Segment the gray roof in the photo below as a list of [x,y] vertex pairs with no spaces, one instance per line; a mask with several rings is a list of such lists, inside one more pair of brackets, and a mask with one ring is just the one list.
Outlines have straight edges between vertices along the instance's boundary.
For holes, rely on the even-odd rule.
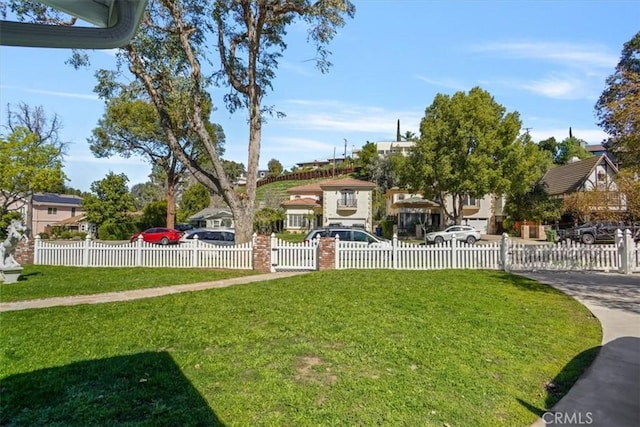
[[80,206],[82,202],[82,198],[80,196],[72,195],[63,195],[51,193],[44,193],[42,194],[34,194],[32,197],[32,201],[36,204],[62,204]]
[[209,219],[212,218],[217,218],[232,217],[233,215],[230,209],[226,208],[215,208],[209,207],[204,209],[189,217],[189,221]]

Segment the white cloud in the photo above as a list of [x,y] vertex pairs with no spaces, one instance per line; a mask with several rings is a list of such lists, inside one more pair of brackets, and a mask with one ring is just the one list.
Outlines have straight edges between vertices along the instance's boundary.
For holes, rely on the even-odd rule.
[[489,43],[472,46],[472,50],[478,52],[493,52],[503,56],[515,58],[540,60],[558,63],[568,66],[583,68],[604,68],[612,70],[618,61],[618,56],[609,52],[603,45],[596,45],[546,42],[498,42],[496,43]]
[[536,94],[557,99],[587,99],[592,100],[598,97],[596,93],[588,88],[588,83],[579,78],[553,76],[544,79],[536,80],[524,83],[520,83],[521,87]]
[[380,107],[373,107],[354,104],[350,104],[329,100],[321,100],[317,101],[296,99],[286,101],[297,106],[294,112],[289,114],[283,120],[283,124],[290,128],[304,129],[312,131],[330,131],[361,133],[390,134],[395,134],[396,121],[400,119],[403,130],[415,131],[422,116],[422,110],[418,108],[414,111],[402,110],[392,110]]
[[93,94],[84,94],[68,92],[61,92],[46,90],[23,88],[27,92],[40,94],[59,97],[74,98],[81,99],[94,100],[98,101],[99,99],[97,95]]

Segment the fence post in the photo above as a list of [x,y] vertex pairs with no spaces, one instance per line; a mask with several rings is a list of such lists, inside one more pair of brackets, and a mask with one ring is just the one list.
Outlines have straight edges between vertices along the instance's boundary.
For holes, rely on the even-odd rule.
[[83,254],[83,263],[82,265],[86,267],[89,266],[89,252],[91,244],[91,235],[88,233],[86,236],[84,243]]
[[136,242],[136,255],[135,266],[142,266],[142,252],[143,238],[140,234]]
[[626,267],[626,261],[624,245],[624,237],[622,232],[619,228],[615,232],[615,244],[617,253],[618,267],[618,272],[624,274]]
[[275,233],[272,233],[270,237],[270,272],[276,272],[276,267],[278,264],[278,256],[277,239],[275,235]]
[[392,248],[392,269],[397,269],[397,267],[398,261],[397,263],[398,258],[397,253],[398,255],[398,238],[397,234],[393,233]]
[[509,272],[511,268],[510,267],[509,252],[508,247],[509,249],[509,239],[507,233],[503,233],[501,238],[500,255],[502,265],[502,269],[506,272]]
[[335,251],[335,269],[337,269],[341,268],[340,264],[339,263],[339,255],[340,249],[339,240],[339,236],[340,235],[336,234],[334,239]]
[[193,237],[193,241],[192,246],[193,244],[192,253],[192,268],[196,268],[199,267],[198,257],[198,253],[200,246],[199,237],[197,232]]
[[458,242],[457,241],[456,234],[454,233],[450,242],[451,258],[451,267],[449,268],[457,269],[457,246]]
[[632,270],[633,260],[633,247],[634,247],[632,235],[630,230],[628,229],[623,232],[622,238],[622,274],[631,274]]
[[42,241],[41,242],[41,237],[38,235],[35,236],[34,245],[34,265],[38,265],[40,261],[40,259],[39,254]]

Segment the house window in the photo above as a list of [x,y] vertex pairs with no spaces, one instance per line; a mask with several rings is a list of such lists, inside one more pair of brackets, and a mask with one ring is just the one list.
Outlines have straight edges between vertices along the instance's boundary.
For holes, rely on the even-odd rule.
[[57,208],[53,207],[49,207],[47,212],[49,216],[50,215],[56,215],[57,213]]
[[405,199],[405,195],[403,194],[398,194],[398,201],[401,201]]
[[288,215],[287,216],[288,228],[306,228],[308,225],[308,219],[302,214],[290,214]]
[[355,191],[351,190],[342,190],[339,196],[338,205],[340,207],[357,207],[357,202],[356,195]]
[[474,206],[479,207],[480,205],[480,199],[467,195],[465,199],[464,204],[466,206]]
[[72,217],[76,216],[76,209],[77,208],[73,207],[71,209],[71,215]]

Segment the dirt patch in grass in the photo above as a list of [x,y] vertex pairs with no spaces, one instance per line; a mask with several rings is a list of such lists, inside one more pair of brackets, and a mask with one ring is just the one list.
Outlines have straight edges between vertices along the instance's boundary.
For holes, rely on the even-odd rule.
[[306,384],[312,384],[333,385],[337,380],[337,376],[332,373],[331,367],[323,367],[324,363],[321,358],[314,356],[305,356],[299,358],[296,362],[296,371],[297,373],[295,377],[296,381]]

